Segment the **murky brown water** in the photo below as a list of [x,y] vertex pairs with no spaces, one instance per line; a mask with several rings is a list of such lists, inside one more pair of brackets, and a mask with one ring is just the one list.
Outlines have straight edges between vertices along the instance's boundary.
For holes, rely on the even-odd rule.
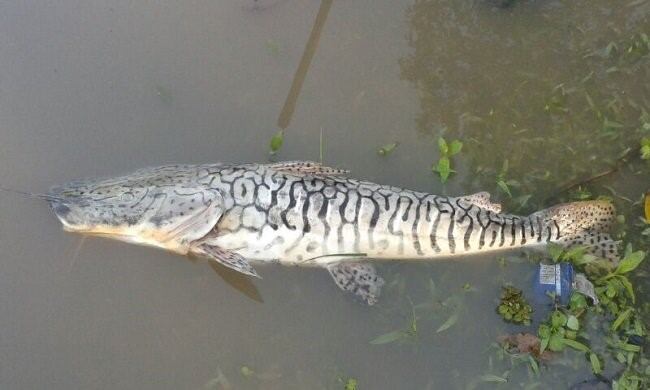
[[[303,389],[343,388],[340,378],[356,377],[360,389],[470,388],[481,375],[513,370],[505,387],[519,388],[529,383],[563,387],[592,377],[582,357],[577,358],[579,369],[546,367],[541,378],[532,377],[525,367],[497,361],[490,347],[496,336],[511,329],[494,313],[500,287],[506,281],[528,290],[534,266],[516,253],[501,267],[495,255],[433,264],[382,264],[380,271],[388,281],[380,304],[369,309],[338,290],[325,270],[260,267],[264,279],[254,282],[262,303],[231,287],[207,265],[148,248],[65,234],[44,204],[1,193],[0,202],[0,389],[186,389],[219,388]],[[626,44],[650,27],[650,1],[518,1],[508,8],[498,8],[499,1],[333,0],[277,159],[319,159],[321,130],[325,163],[351,169],[356,177],[437,193],[457,194],[489,189],[511,209],[531,210],[567,197],[555,191],[567,182],[607,169],[626,147],[638,148],[640,116],[650,100],[648,54],[625,54]],[[0,184],[37,192],[74,178],[109,175],[169,162],[267,161],[269,144],[321,3],[315,0],[224,0],[185,2],[13,2],[0,5]],[[613,187],[619,195],[637,200],[650,184],[648,165],[638,161],[589,189],[595,194],[613,195],[602,183]],[[453,161],[458,172],[444,187],[429,169],[437,159],[436,138],[462,139],[466,147]],[[417,308],[418,340],[407,344],[370,345],[374,337],[410,324],[410,299]],[[379,157],[375,149],[396,140],[401,144],[390,157]],[[510,183],[513,201],[495,184],[500,173]],[[454,312],[459,321],[445,331],[435,332]]]

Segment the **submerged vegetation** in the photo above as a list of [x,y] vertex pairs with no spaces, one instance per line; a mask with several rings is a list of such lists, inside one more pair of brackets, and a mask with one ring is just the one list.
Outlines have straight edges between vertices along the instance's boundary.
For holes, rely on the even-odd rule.
[[522,291],[511,286],[507,286],[503,288],[501,296],[501,301],[496,311],[507,321],[519,324],[528,325],[530,324],[531,320],[532,307],[526,301],[523,296],[523,292]]
[[[650,196],[642,186],[650,186],[650,89],[650,42],[647,35],[648,13],[634,11],[648,2],[632,2],[623,7],[614,7],[604,21],[600,10],[580,2],[562,2],[567,11],[580,6],[582,13],[566,12],[566,20],[541,13],[533,15],[550,24],[546,30],[531,33],[526,18],[516,14],[506,23],[473,2],[415,0],[407,13],[412,25],[408,38],[413,52],[400,61],[402,78],[413,83],[420,97],[420,112],[416,122],[418,131],[437,141],[438,159],[431,168],[443,184],[450,180],[459,180],[467,193],[486,190],[499,197],[508,211],[525,214],[562,201],[607,199],[615,203],[620,215],[616,235],[625,248],[618,264],[597,257],[580,247],[565,251],[556,246],[549,247],[549,261],[570,263],[593,283],[596,300],[574,291],[565,307],[549,299],[548,305],[534,310],[511,281],[504,281],[500,303],[494,291],[496,311],[507,323],[505,329],[484,332],[484,346],[473,346],[474,350],[490,347],[484,373],[464,372],[473,379],[458,382],[467,388],[488,384],[511,383],[529,389],[573,385],[566,378],[584,378],[585,383],[601,382],[618,390],[650,388],[650,367],[647,326],[650,322],[650,261],[644,261],[650,242]],[[460,333],[467,322],[466,305],[475,287],[436,286],[444,277],[429,280],[426,298],[412,303],[405,276],[395,273],[387,287],[400,298],[379,307],[385,317],[383,332],[368,340],[376,348],[412,348],[416,350],[435,344],[437,339]],[[377,148],[378,159],[392,154],[400,143],[396,141]],[[272,154],[281,149],[283,133],[279,132],[270,143]],[[344,388],[357,388],[357,379],[340,380]],[[448,36],[464,36],[460,46]],[[463,24],[457,20],[461,14],[473,23]],[[516,13],[522,2],[517,2],[508,10]],[[563,42],[548,50],[548,42]],[[507,264],[505,258],[499,261],[503,269]]]

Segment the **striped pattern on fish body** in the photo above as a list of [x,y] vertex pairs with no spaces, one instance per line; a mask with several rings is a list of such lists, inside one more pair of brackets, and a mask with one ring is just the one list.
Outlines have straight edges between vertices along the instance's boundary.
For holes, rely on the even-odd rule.
[[[317,265],[341,260],[340,256],[361,255],[373,258],[407,259],[426,259],[517,247],[541,245],[563,240],[560,222],[541,212],[526,217],[497,213],[499,206],[489,203],[489,194],[481,193],[465,197],[444,197],[332,175],[302,174],[280,169],[273,165],[247,165],[223,168],[210,179],[214,188],[218,188],[225,200],[223,216],[205,241],[234,251],[251,260],[276,260],[286,264]],[[603,213],[613,215],[613,210],[603,202]]]

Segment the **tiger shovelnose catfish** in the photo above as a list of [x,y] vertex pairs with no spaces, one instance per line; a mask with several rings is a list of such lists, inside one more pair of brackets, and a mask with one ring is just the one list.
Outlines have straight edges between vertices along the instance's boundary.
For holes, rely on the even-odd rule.
[[586,201],[558,205],[526,216],[519,216],[501,213],[501,206],[491,202],[487,192],[457,197],[439,196],[348,178],[346,171],[311,162],[294,161],[268,164],[243,164],[170,165],[138,170],[131,174],[113,178],[77,181],[53,189],[44,197],[67,231],[103,236],[134,243],[158,247],[183,255],[192,254],[207,258],[247,275],[258,276],[251,263],[265,262],[326,268],[341,289],[355,293],[368,304],[376,303],[383,282],[367,259],[410,259],[423,260],[514,248],[541,246],[550,242],[566,246],[585,245],[596,255],[613,260],[617,254],[616,244],[607,232],[615,216],[612,205],[604,201]]

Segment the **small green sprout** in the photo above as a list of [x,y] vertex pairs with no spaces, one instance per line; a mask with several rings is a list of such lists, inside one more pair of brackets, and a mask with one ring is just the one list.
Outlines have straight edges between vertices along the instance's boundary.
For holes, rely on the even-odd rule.
[[645,137],[641,140],[640,144],[641,146],[640,150],[641,158],[645,160],[650,160],[650,137]]
[[440,157],[437,163],[432,167],[432,171],[438,173],[443,184],[446,182],[451,173],[455,172],[451,167],[451,162],[450,158],[460,152],[462,148],[463,144],[460,140],[454,140],[448,144],[446,140],[442,136],[438,140],[438,146],[440,154]]
[[283,130],[279,130],[276,134],[274,134],[270,141],[270,152],[268,152],[272,155],[275,155],[281,148],[283,144],[284,132]]
[[344,388],[344,390],[356,390],[358,389],[357,384],[358,386],[358,381],[354,378],[349,378],[346,382]]
[[399,144],[398,142],[395,142],[384,145],[377,150],[377,153],[382,156],[386,156],[390,154],[396,149]]

